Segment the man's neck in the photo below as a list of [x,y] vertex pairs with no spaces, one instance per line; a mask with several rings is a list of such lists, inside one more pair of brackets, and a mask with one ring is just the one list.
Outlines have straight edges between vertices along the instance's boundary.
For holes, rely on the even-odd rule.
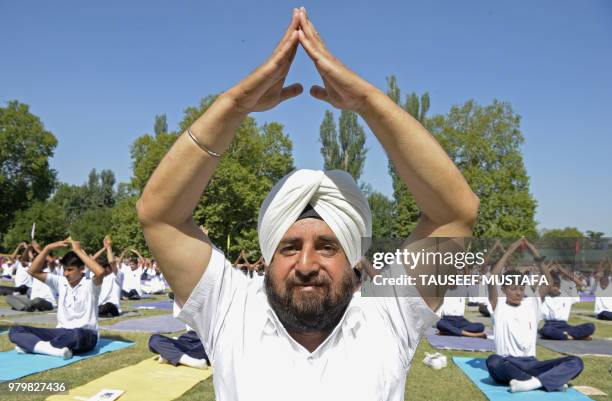
[[296,332],[288,332],[291,337],[310,352],[312,353],[322,343],[323,343],[330,333],[330,331],[321,331],[319,332],[300,333]]

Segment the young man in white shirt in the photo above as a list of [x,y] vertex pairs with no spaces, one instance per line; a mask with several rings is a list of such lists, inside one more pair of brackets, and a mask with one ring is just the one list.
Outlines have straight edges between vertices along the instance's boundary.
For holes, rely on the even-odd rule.
[[137,300],[141,299],[143,293],[141,285],[141,278],[143,271],[143,269],[137,258],[131,258],[127,264],[122,264],[121,270],[123,274],[123,278],[121,294],[122,299]]
[[441,318],[436,325],[440,335],[460,336],[480,338],[487,338],[485,331],[485,326],[481,323],[468,321],[464,316],[465,312],[465,301],[470,289],[465,286],[455,286],[449,288],[446,292],[443,303],[439,312]]
[[[151,352],[159,354],[158,363],[168,363],[176,366],[180,364],[186,366],[202,369],[206,368],[210,363],[205,351],[203,345],[196,332],[188,325],[186,325],[187,332],[175,339],[158,334],[154,334],[150,337],[148,345]],[[180,309],[174,301],[173,308],[173,314],[176,318],[180,311]]]
[[[576,298],[568,295],[567,293],[562,294],[561,286],[561,279],[556,272],[551,272],[552,284],[546,288],[543,300],[540,306],[543,318],[545,322],[544,326],[539,330],[539,334],[545,339],[558,340],[590,340],[595,331],[596,326],[592,323],[585,323],[577,325],[570,325],[568,322],[570,316],[572,304],[576,302]],[[567,271],[562,271],[564,275],[569,275]]]
[[[535,296],[525,297],[525,286],[520,284],[524,274],[516,270],[510,270],[503,273],[503,277],[514,283],[500,286],[504,297],[498,297],[497,287],[493,284],[489,286],[489,299],[493,309],[494,336],[496,353],[487,357],[486,364],[491,377],[497,382],[510,385],[510,392],[523,392],[542,388],[547,391],[563,390],[568,382],[580,374],[584,366],[582,360],[578,357],[572,356],[540,361],[536,359],[536,347],[538,323],[541,316],[540,303]],[[542,260],[536,248],[526,240],[522,239],[512,244],[496,265],[492,272],[492,276],[499,276],[509,257],[524,242],[543,274],[551,281],[550,274],[541,264]],[[545,294],[546,288],[538,288],[540,296]]]
[[[9,332],[9,340],[16,345],[15,349],[19,352],[36,353],[57,356],[67,359],[71,358],[73,354],[85,353],[93,349],[97,343],[98,335],[98,301],[104,270],[101,266],[81,249],[80,243],[69,238],[68,240],[56,242],[46,246],[35,259],[30,268],[29,273],[36,279],[43,282],[58,293],[58,299],[57,328],[40,328],[25,326],[12,326]],[[51,251],[69,246],[73,249],[62,258],[63,276],[59,276],[43,272],[45,258]],[[85,263],[93,273],[93,277],[90,281],[84,277],[84,269]]]
[[[429,132],[385,94],[345,67],[328,51],[303,9],[295,9],[289,28],[270,59],[232,89],[223,93],[171,148],[152,175],[137,205],[138,215],[148,244],[182,309],[178,317],[196,330],[216,372],[213,379],[218,400],[310,400],[314,399],[403,400],[406,376],[422,333],[432,324],[446,288],[414,286],[403,296],[365,298],[354,293],[356,277],[353,269],[366,251],[361,239],[371,237],[371,214],[366,198],[348,172],[337,170],[328,171],[296,170],[278,182],[264,201],[259,214],[258,235],[267,270],[262,279],[250,279],[236,269],[193,221],[192,214],[219,161],[219,153],[228,148],[238,128],[249,112],[267,110],[301,92],[301,85],[282,86],[299,42],[321,72],[325,87],[313,87],[310,94],[340,108],[358,112],[375,132],[422,211],[419,223],[402,248],[418,252],[427,241],[454,250],[455,241],[432,240],[428,237],[470,237],[480,203],[457,168]],[[416,266],[415,271],[397,266],[406,274],[433,274],[436,266]]]
[[[121,312],[120,302],[121,294],[121,288],[123,280],[123,272],[117,268],[117,262],[114,258],[112,247],[112,240],[110,236],[104,237],[104,246],[96,255],[96,260],[105,270],[105,275],[103,281],[98,304],[99,304],[98,313],[99,317],[115,317],[120,316]],[[102,255],[106,251],[106,258]]]
[[[601,262],[594,277],[593,294],[596,296],[595,301],[594,312],[597,319],[602,320],[612,320],[612,289],[610,273],[612,270],[612,262],[606,257],[605,261]],[[605,266],[607,260],[608,272],[605,271]]]

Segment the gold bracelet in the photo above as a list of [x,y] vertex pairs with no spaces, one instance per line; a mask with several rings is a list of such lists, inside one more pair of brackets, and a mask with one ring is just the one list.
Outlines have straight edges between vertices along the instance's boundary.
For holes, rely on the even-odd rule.
[[210,155],[214,157],[218,158],[222,156],[222,154],[213,151],[204,145],[199,142],[194,135],[191,130],[190,126],[187,130],[187,132],[189,136],[197,146]]

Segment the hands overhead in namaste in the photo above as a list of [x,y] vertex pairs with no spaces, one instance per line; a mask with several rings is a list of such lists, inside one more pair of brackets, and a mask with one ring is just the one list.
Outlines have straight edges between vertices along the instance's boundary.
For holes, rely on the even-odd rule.
[[286,32],[269,59],[238,84],[225,93],[233,100],[237,110],[246,114],[252,112],[269,110],[281,102],[301,94],[303,90],[302,84],[296,83],[285,87],[285,80],[297,51],[298,43],[302,46],[313,62],[323,81],[323,86],[315,85],[310,88],[310,94],[317,99],[325,101],[338,108],[358,112],[363,108],[368,95],[375,88],[345,66],[335,57],[329,51],[312,23],[308,17],[305,8],[293,9],[292,19]]

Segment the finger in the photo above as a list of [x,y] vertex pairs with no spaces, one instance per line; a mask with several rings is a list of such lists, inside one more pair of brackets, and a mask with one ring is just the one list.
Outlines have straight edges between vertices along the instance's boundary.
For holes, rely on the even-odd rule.
[[291,21],[287,29],[282,38],[279,42],[273,53],[277,53],[283,46],[285,42],[289,39],[293,32],[297,30],[300,22],[298,9],[294,8]]
[[299,95],[303,92],[303,88],[301,84],[297,83],[296,83],[282,89],[280,93],[280,102],[282,102],[288,99],[295,97]]
[[306,33],[301,29],[298,32],[299,40],[309,57],[316,63],[320,60],[321,54],[311,39],[307,37]]

